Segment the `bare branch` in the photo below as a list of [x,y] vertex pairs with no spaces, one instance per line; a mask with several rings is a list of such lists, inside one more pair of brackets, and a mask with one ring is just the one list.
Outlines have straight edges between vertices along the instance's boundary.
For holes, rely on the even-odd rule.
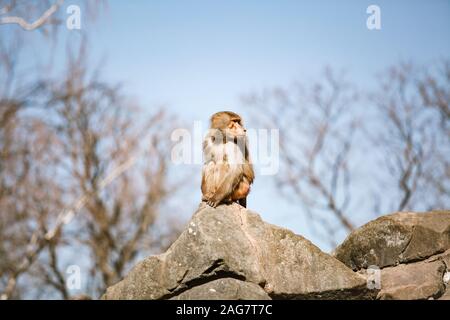
[[[53,4],[38,18],[34,22],[28,23],[24,18],[16,16],[8,16],[0,18],[0,24],[16,24],[23,28],[24,30],[31,31],[36,29],[47,23],[53,14],[55,14],[64,2],[64,0],[58,0]],[[2,10],[3,14],[7,13],[7,12],[11,11],[11,6],[5,6]]]

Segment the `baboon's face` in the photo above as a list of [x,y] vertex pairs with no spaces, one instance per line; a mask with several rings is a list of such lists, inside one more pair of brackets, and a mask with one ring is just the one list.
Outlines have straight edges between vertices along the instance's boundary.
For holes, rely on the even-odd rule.
[[[227,138],[231,138],[232,139],[237,138],[241,138],[246,136],[246,130],[243,125],[241,117],[237,114],[232,112],[227,111],[223,111],[217,113],[212,116],[211,121],[211,129],[215,129],[219,132],[216,134],[225,134]],[[218,141],[222,141],[220,138]]]
[[236,137],[242,137],[246,135],[246,130],[243,126],[240,118],[238,119],[231,119],[227,127],[227,131],[228,130],[230,135]]

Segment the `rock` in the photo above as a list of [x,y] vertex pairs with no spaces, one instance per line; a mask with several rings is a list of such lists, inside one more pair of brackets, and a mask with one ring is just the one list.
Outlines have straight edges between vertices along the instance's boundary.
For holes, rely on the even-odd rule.
[[450,288],[447,287],[446,292],[437,300],[450,300]]
[[92,297],[88,295],[82,294],[78,295],[72,296],[68,299],[73,300],[92,300]]
[[435,298],[441,296],[446,289],[442,280],[446,269],[444,262],[440,260],[425,261],[385,268],[381,270],[381,290],[378,295],[377,299],[389,299],[412,300]]
[[179,300],[269,300],[271,299],[267,293],[259,286],[255,284],[231,278],[224,278],[211,281],[201,285],[193,287],[193,288],[183,292],[170,299]]
[[439,259],[440,260],[446,265],[446,269],[443,276],[442,281],[446,289],[444,293],[439,297],[439,300],[450,300],[450,250],[447,250],[446,252],[440,255],[436,256],[435,255],[435,259]]
[[127,300],[131,299],[136,300],[150,300],[159,299],[172,293],[166,288],[161,285],[160,280],[163,273],[167,271],[164,266],[164,255],[159,255],[161,256],[150,257],[137,264],[129,273],[126,278],[113,286],[108,288],[106,292],[101,299],[110,300]]
[[450,211],[434,211],[426,213],[400,212],[381,217],[368,223],[360,228],[352,232],[339,247],[335,250],[334,255],[337,259],[341,261],[354,270],[358,270],[373,265],[377,266],[381,268],[414,261],[422,260],[439,253],[443,252],[450,247]]
[[[236,204],[222,205],[215,209],[202,203],[185,230],[166,252],[158,256],[149,257],[134,267],[124,279],[107,290],[102,299],[162,299],[219,298],[246,299],[250,297],[266,297],[263,293],[273,299],[353,299],[374,298],[378,291],[367,289],[365,278],[349,269],[341,262],[323,252],[306,239],[287,230],[264,222],[258,215]],[[207,294],[210,289],[216,290],[216,294],[212,295]]]
[[[400,299],[450,299],[450,211],[436,211],[428,213],[396,213],[377,219],[354,231],[336,250],[333,257],[323,252],[306,239],[287,230],[264,222],[258,215],[236,204],[219,206],[215,209],[202,204],[192,218],[186,229],[164,254],[150,257],[137,264],[123,280],[108,289],[102,299],[172,299],[176,300],[193,299],[262,299]],[[381,290],[369,289],[374,273],[380,276]],[[365,269],[372,265],[376,269]]]

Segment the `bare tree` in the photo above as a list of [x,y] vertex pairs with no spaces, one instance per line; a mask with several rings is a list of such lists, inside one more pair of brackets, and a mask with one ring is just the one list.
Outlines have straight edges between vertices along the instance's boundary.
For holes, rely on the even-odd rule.
[[[19,1],[10,1],[7,3],[0,3],[0,24],[17,24],[25,30],[29,31],[34,30],[42,26],[47,23],[50,24],[58,22],[53,17],[57,11],[64,2],[64,0],[57,0],[52,4],[48,1],[40,1],[35,3],[30,6],[30,4],[24,5]],[[24,16],[28,16],[34,12],[32,11],[39,11],[43,11],[41,15],[33,22],[28,22]],[[20,11],[20,15],[8,15],[16,11]]]
[[440,116],[440,128],[436,129],[439,136],[439,146],[436,153],[436,161],[439,165],[433,168],[435,170],[425,171],[426,178],[440,197],[439,205],[435,207],[449,208],[450,203],[450,156],[449,158],[450,148],[450,61],[446,60],[440,62],[435,66],[429,67],[424,73],[418,83],[418,87],[422,100],[423,106],[434,109]]
[[[46,154],[44,150],[48,145],[47,141],[42,139],[41,130],[22,116],[22,112],[34,109],[34,99],[39,97],[41,86],[40,82],[29,83],[21,77],[16,76],[16,69],[18,53],[21,48],[20,40],[16,39],[9,44],[0,40],[0,160],[0,256],[0,284],[5,288],[5,292],[12,294],[16,286],[15,278],[28,269],[28,262],[34,261],[37,255],[32,252],[40,252],[43,247],[43,242],[37,240],[36,233],[32,230],[37,231],[45,220],[46,214],[42,212],[42,207],[33,206],[32,187],[42,182],[42,177],[35,165],[35,160],[40,162]],[[35,143],[39,139],[41,149],[35,149]],[[17,289],[15,294],[20,295]],[[29,245],[32,239],[33,244]]]
[[450,61],[445,60],[440,62],[436,66],[432,66],[426,69],[419,80],[416,84],[419,90],[423,105],[427,107],[436,109],[439,113],[441,118],[441,124],[449,131],[450,113],[450,108],[449,104],[450,98]]
[[[17,280],[20,276],[31,271],[30,267],[34,264],[48,243],[45,238],[46,225],[51,218],[49,214],[53,201],[47,201],[42,186],[52,193],[55,200],[58,196],[58,190],[51,190],[53,185],[49,185],[43,165],[45,163],[51,168],[55,160],[48,147],[52,144],[46,128],[29,115],[43,106],[37,102],[43,90],[43,73],[38,71],[22,70],[21,53],[26,50],[25,31],[13,27],[6,28],[5,24],[14,23],[11,19],[24,22],[47,9],[44,14],[38,18],[33,26],[40,29],[46,36],[51,25],[55,32],[58,25],[56,8],[47,1],[32,2],[26,1],[1,1],[0,6],[0,61],[0,143],[1,147],[0,164],[0,179],[1,183],[0,194],[0,238],[2,239],[0,253],[2,262],[0,268],[0,298],[22,297],[22,291]],[[60,7],[61,1],[56,6]]]
[[[160,110],[145,118],[140,110],[120,94],[119,88],[100,81],[95,76],[90,78],[81,54],[77,59],[71,61],[63,79],[47,80],[42,86],[42,108],[24,115],[24,120],[32,124],[33,140],[25,149],[30,156],[31,167],[36,169],[27,176],[32,180],[26,182],[24,204],[15,192],[4,200],[23,205],[29,201],[28,215],[36,216],[36,226],[34,232],[22,229],[23,242],[33,234],[34,239],[31,250],[25,244],[26,259],[18,264],[8,257],[2,261],[9,261],[6,272],[5,297],[11,297],[21,274],[29,271],[42,277],[43,282],[59,292],[62,298],[69,298],[70,294],[65,285],[65,269],[68,264],[85,264],[79,254],[75,261],[60,258],[63,247],[70,246],[71,251],[86,249],[89,255],[83,259],[90,261],[91,287],[86,289],[91,294],[100,294],[108,286],[118,281],[138,256],[159,249],[167,243],[163,240],[179,230],[168,227],[164,234],[154,226],[165,199],[176,192],[178,184],[171,185],[167,178],[167,166],[170,152],[168,143],[173,120]],[[16,221],[19,212],[6,208],[5,232],[2,236],[12,241],[11,247],[19,245],[16,238],[6,232],[11,229],[10,220]],[[63,213],[63,219],[77,213],[78,219],[66,232],[60,222],[58,213]],[[33,221],[27,216],[25,226]],[[20,252],[20,245],[11,252]],[[21,176],[8,170],[16,178]],[[14,182],[15,189],[20,185]]]
[[[27,176],[7,167],[1,176],[4,183],[9,182],[8,175],[14,178],[10,193],[7,186],[2,187],[2,211],[7,215],[1,219],[1,236],[4,240],[2,254],[17,254],[16,263],[12,257],[2,257],[3,273],[8,277],[4,294],[11,296],[19,276],[28,270],[35,261],[41,275],[45,277],[45,282],[58,290],[63,298],[68,298],[69,294],[65,286],[65,266],[71,261],[60,261],[60,247],[70,245],[72,251],[79,247],[86,247],[90,253],[92,276],[101,276],[90,291],[97,294],[121,278],[126,270],[139,254],[147,254],[165,244],[164,239],[166,235],[153,227],[165,199],[176,192],[177,184],[171,186],[167,178],[167,163],[169,159],[169,139],[172,123],[170,118],[161,110],[148,117],[144,122],[141,111],[120,95],[118,87],[112,87],[95,79],[86,79],[87,70],[77,60],[67,71],[67,79],[47,82],[43,90],[48,100],[44,101],[45,108],[23,117],[33,128],[19,128],[32,133],[33,138],[25,148],[26,155],[9,158],[5,166],[19,164],[25,166]],[[77,221],[66,233],[61,223],[56,229],[52,228],[60,212],[79,215]],[[12,226],[18,221],[22,210],[26,211],[22,218],[26,221],[19,225],[22,230],[13,230]],[[20,247],[25,249],[26,260],[21,262]],[[28,242],[32,234],[35,240],[30,251]],[[19,180],[23,175],[28,179],[21,184]],[[25,227],[35,225],[34,232]],[[19,145],[14,139],[14,148]],[[169,228],[167,236],[174,230]],[[23,193],[23,199],[18,196]]]
[[344,78],[337,76],[328,69],[321,80],[309,86],[297,83],[285,88],[275,88],[247,95],[243,99],[243,103],[251,108],[260,126],[279,129],[281,142],[281,171],[275,178],[278,190],[294,204],[300,204],[309,221],[323,239],[334,245],[338,235],[342,236],[342,231],[349,232],[361,221],[361,213],[374,208],[376,215],[393,211],[412,210],[417,211],[448,208],[450,203],[450,140],[448,111],[450,98],[449,87],[449,62],[420,68],[411,64],[400,64],[390,68],[380,76],[378,90],[369,94],[370,100],[357,99],[356,91]]
[[[57,30],[57,29],[64,21],[63,17],[65,13],[62,9],[65,2],[64,0],[42,0],[38,1],[10,0],[9,1],[1,0],[0,3],[0,25],[16,25],[26,31],[33,31],[38,29],[47,35]],[[95,17],[96,13],[100,11],[101,7],[104,7],[106,3],[104,0],[95,0],[93,1],[85,1],[81,2],[87,10],[86,14],[90,17]]]
[[392,67],[382,74],[380,81],[380,90],[371,97],[375,103],[381,125],[376,128],[373,141],[383,161],[388,173],[382,181],[384,187],[390,187],[396,196],[390,200],[389,210],[416,210],[441,209],[449,205],[449,167],[450,139],[448,111],[450,99],[449,88],[449,74],[448,63],[444,62],[438,66],[443,66],[443,77],[431,67],[420,68],[412,64],[401,63],[397,66]]
[[[119,280],[138,258],[164,249],[179,231],[179,226],[168,219],[163,229],[157,223],[167,199],[177,191],[182,183],[168,179],[168,170],[170,132],[176,120],[159,108],[145,112],[134,102],[126,97],[119,86],[103,81],[97,71],[89,71],[85,42],[80,43],[79,50],[72,46],[67,56],[67,69],[61,74],[55,75],[41,71],[22,73],[19,50],[26,50],[20,40],[24,31],[18,31],[19,36],[11,40],[8,36],[0,40],[0,189],[0,297],[4,299],[34,297],[71,298],[73,294],[84,293],[97,297],[108,286]],[[58,11],[48,14],[40,9],[53,10],[50,2],[28,3],[13,0],[7,4],[1,3],[0,18],[17,15],[28,21],[33,21],[26,13],[44,12],[38,27],[59,26]],[[67,267],[74,264],[83,268],[83,287],[76,292],[66,287]],[[61,1],[53,3],[61,6]]]
[[342,227],[349,232],[354,228],[347,211],[351,200],[351,165],[349,157],[359,122],[354,109],[357,93],[341,74],[336,75],[329,67],[324,72],[323,79],[309,86],[298,83],[289,88],[276,88],[248,95],[243,98],[243,103],[254,108],[255,116],[263,127],[274,127],[280,129],[282,170],[276,177],[277,187],[290,200],[301,205],[311,222],[313,228],[334,246],[335,234]]
[[[168,139],[172,125],[169,118],[161,111],[157,112],[146,121],[140,121],[136,116],[140,112],[117,95],[118,90],[94,79],[86,80],[86,69],[80,66],[82,61],[74,61],[67,72],[69,76],[61,87],[52,88],[50,104],[56,111],[58,121],[52,125],[58,138],[63,158],[67,160],[66,164],[69,176],[73,183],[68,191],[80,197],[87,196],[83,211],[82,224],[77,239],[91,250],[95,263],[92,267],[92,274],[100,273],[102,279],[98,289],[99,292],[120,279],[129,264],[133,261],[144,245],[151,245],[155,240],[148,236],[148,232],[158,216],[161,204],[167,195],[175,192],[175,187],[170,188],[166,178],[169,150]],[[131,160],[133,166],[116,178],[110,185],[106,185],[102,177]]]

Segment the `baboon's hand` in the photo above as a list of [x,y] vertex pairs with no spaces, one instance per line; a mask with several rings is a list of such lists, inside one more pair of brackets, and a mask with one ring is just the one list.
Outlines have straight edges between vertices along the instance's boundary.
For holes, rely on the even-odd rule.
[[218,200],[213,197],[211,198],[207,201],[207,203],[208,205],[214,208],[215,208],[219,205],[220,201],[221,200]]
[[218,206],[219,202],[215,201],[208,201],[207,204],[212,207],[215,208]]

